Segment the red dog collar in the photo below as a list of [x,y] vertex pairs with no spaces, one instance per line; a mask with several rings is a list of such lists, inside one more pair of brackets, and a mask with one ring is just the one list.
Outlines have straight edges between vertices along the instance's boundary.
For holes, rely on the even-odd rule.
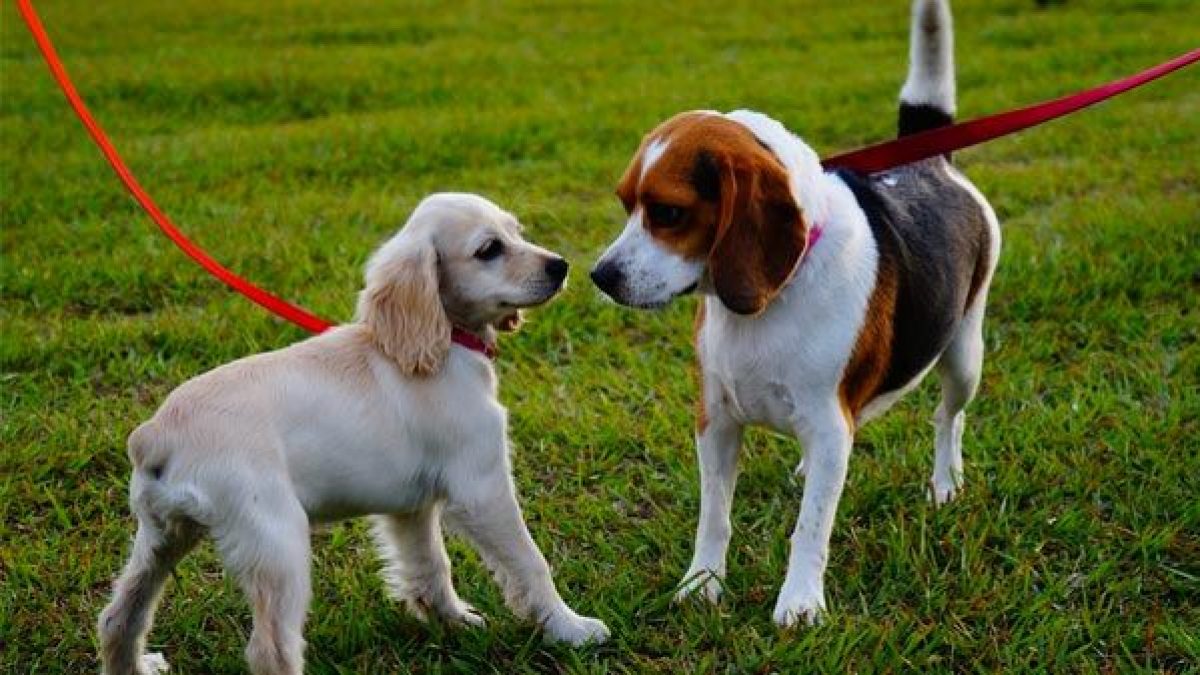
[[495,344],[489,344],[477,335],[464,329],[456,326],[452,328],[451,337],[451,342],[481,354],[493,361],[497,355],[497,350]]

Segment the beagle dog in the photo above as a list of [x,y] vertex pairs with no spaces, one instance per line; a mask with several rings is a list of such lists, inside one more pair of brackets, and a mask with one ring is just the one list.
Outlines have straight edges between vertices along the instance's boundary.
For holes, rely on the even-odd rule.
[[[693,560],[681,583],[678,599],[696,595],[715,602],[721,591],[730,532],[730,512],[743,427],[756,423],[796,436],[805,452],[797,471],[805,483],[785,579],[773,615],[780,626],[816,621],[824,608],[824,581],[830,536],[856,428],[885,410],[936,366],[941,380],[942,400],[936,415],[936,453],[929,493],[938,505],[953,498],[962,485],[963,409],[976,393],[983,355],[982,329],[987,293],[1001,246],[996,215],[978,190],[943,156],[872,176],[824,170],[812,149],[778,122],[762,114],[741,110],[727,114],[703,111],[679,114],[648,133],[616,189],[629,217],[624,230],[599,259],[591,274],[594,283],[621,305],[653,309],[694,290],[703,296],[696,318],[695,341],[702,381],[696,432],[701,478],[701,507]],[[951,123],[955,105],[951,16],[946,0],[917,0],[913,7],[909,73],[900,95],[899,134],[905,135]]]
[[419,618],[436,617],[452,625],[483,625],[483,617],[456,594],[442,537],[443,517],[472,542],[503,588],[507,603],[516,613],[539,623],[549,639],[575,644],[604,641],[609,631],[601,621],[576,614],[558,595],[547,563],[525,527],[511,477],[505,410],[497,399],[497,381],[491,360],[497,329],[515,329],[520,309],[547,302],[561,289],[569,267],[561,257],[521,238],[518,220],[486,199],[470,194],[442,193],[424,199],[404,227],[371,256],[355,321],[288,347],[232,362],[188,381],[171,393],[152,419],[135,429],[127,441],[131,462],[130,503],[138,522],[132,553],[98,625],[102,662],[107,675],[143,675],[167,669],[161,654],[145,654],[145,641],[164,583],[178,561],[207,533],[250,600],[254,624],[245,656],[255,674],[299,675],[303,670],[303,625],[311,596],[309,524],[374,513],[374,533],[385,564],[384,576],[391,595]]

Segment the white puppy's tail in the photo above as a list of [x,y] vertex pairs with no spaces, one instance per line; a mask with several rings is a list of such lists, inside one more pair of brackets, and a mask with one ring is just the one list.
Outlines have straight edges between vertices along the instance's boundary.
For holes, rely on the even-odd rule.
[[211,510],[208,499],[189,483],[171,479],[169,467],[171,450],[156,422],[150,421],[141,425],[132,432],[127,442],[128,454],[134,466],[130,484],[130,499],[133,510],[139,514],[154,514],[155,518],[163,521],[182,518],[201,523],[208,523]]
[[953,24],[948,0],[913,0],[910,41],[910,60],[907,78],[901,90],[898,123],[898,135],[903,136],[951,124],[956,110],[955,74],[953,48]]

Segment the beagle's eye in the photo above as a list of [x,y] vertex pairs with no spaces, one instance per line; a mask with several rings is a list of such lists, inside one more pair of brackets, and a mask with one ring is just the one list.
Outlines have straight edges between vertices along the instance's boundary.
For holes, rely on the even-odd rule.
[[474,254],[477,259],[485,261],[493,260],[502,254],[504,250],[504,245],[497,239],[492,239],[485,244]]
[[646,210],[653,224],[662,227],[672,227],[680,224],[685,214],[685,210],[681,207],[659,203],[652,203],[647,205]]

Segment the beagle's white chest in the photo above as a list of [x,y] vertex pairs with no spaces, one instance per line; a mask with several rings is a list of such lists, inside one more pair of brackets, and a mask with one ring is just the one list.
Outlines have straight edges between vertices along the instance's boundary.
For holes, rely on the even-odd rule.
[[792,386],[790,369],[779,367],[779,355],[761,345],[731,345],[729,341],[740,342],[737,338],[718,330],[711,330],[702,341],[704,377],[712,379],[730,415],[741,424],[768,426],[778,432],[792,433],[799,410],[798,397]]

